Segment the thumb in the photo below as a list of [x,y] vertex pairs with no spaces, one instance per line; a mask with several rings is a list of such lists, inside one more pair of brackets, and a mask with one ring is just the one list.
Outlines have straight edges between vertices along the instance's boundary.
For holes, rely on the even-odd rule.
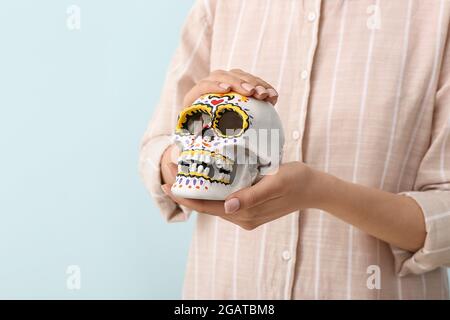
[[166,167],[174,177],[176,176],[178,172],[178,168],[176,164],[171,162],[171,163],[166,164]]
[[239,210],[248,209],[264,202],[273,197],[272,191],[269,184],[264,182],[264,178],[254,185],[240,190],[234,193],[227,197],[224,204],[224,208],[226,213],[234,213]]

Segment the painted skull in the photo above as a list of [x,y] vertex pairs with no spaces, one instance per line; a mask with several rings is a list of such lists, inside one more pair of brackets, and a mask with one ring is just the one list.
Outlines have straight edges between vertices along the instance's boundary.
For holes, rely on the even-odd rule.
[[198,99],[190,106],[181,111],[178,117],[174,140],[181,151],[178,161],[178,173],[171,191],[177,196],[196,199],[223,200],[230,194],[243,188],[251,185],[262,175],[271,173],[276,169],[281,161],[281,157],[284,140],[284,135],[280,119],[273,106],[268,102],[262,101],[232,92],[225,94],[205,94]]

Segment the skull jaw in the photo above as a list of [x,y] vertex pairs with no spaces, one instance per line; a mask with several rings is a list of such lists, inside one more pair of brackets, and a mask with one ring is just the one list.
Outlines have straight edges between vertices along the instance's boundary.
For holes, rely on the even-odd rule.
[[231,194],[243,188],[251,186],[254,181],[255,181],[257,173],[255,166],[250,166],[246,165],[244,166],[238,166],[239,169],[232,183],[230,184],[225,184],[217,182],[212,182],[206,179],[199,177],[188,177],[181,175],[177,175],[175,183],[172,185],[171,190],[174,195],[178,197],[193,199],[214,200],[224,200]]

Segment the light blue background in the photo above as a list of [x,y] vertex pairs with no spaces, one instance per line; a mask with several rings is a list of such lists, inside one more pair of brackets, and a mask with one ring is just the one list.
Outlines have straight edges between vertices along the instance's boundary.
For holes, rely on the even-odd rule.
[[[158,99],[168,63],[178,42],[181,24],[194,1],[166,0],[162,1],[144,0],[109,1],[105,0],[0,0],[0,298],[180,298],[188,247],[193,224],[166,224],[147,194],[137,173],[138,144]],[[79,265],[81,269],[81,291],[71,291],[66,288],[66,269],[68,265]],[[66,26],[66,8],[73,3],[81,8],[81,31],[70,31]]]
[[[177,44],[181,26],[193,0],[124,0],[118,1],[96,0],[0,0],[0,298],[137,298],[180,298],[188,247],[194,221],[182,224],[166,224],[149,198],[137,173],[138,144],[157,101],[169,61]],[[66,267],[77,264],[81,269],[81,290],[75,291],[66,289]],[[66,10],[72,3],[81,7],[81,31],[68,31]]]

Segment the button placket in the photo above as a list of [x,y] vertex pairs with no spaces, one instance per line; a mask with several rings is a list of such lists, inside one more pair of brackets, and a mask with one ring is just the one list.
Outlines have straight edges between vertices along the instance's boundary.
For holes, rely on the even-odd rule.
[[[302,34],[302,42],[305,46],[306,54],[304,55],[303,68],[300,68],[299,83],[302,87],[299,117],[299,121],[292,130],[291,134],[294,141],[300,140],[301,142],[295,144],[296,152],[296,161],[303,161],[302,143],[303,135],[305,129],[308,109],[310,90],[310,82],[314,55],[318,41],[319,22],[320,14],[321,0],[314,0],[310,1],[306,1],[305,12],[302,14],[307,18],[303,24],[305,30]],[[295,233],[290,236],[294,237],[289,250],[284,250],[281,254],[283,260],[287,262],[287,266],[290,271],[286,280],[287,281],[284,293],[284,299],[291,299],[295,274],[295,262],[298,258],[298,253],[297,248],[299,241],[299,228],[300,222],[299,220],[300,212],[295,212],[291,223],[295,224],[294,229]]]
[[315,12],[311,11],[312,12],[309,12],[307,17],[308,19],[308,21],[313,22],[316,18],[317,16]]
[[[318,36],[321,0],[311,0],[309,1],[305,1],[305,10],[304,14],[305,20],[304,26],[308,31],[305,40],[307,53],[305,57],[305,61],[300,73],[300,78],[303,83],[304,89],[300,112],[300,122],[297,128],[298,135],[293,133],[293,139],[302,141],[305,129],[308,109],[309,109],[309,99],[311,87],[311,78],[313,61],[315,52],[318,42]],[[298,155],[298,161],[303,160],[303,154],[301,146]]]
[[300,75],[302,80],[306,80],[308,77],[308,72],[307,70],[303,70]]
[[286,250],[282,252],[282,256],[283,260],[288,261],[291,259],[291,254],[289,250]]

